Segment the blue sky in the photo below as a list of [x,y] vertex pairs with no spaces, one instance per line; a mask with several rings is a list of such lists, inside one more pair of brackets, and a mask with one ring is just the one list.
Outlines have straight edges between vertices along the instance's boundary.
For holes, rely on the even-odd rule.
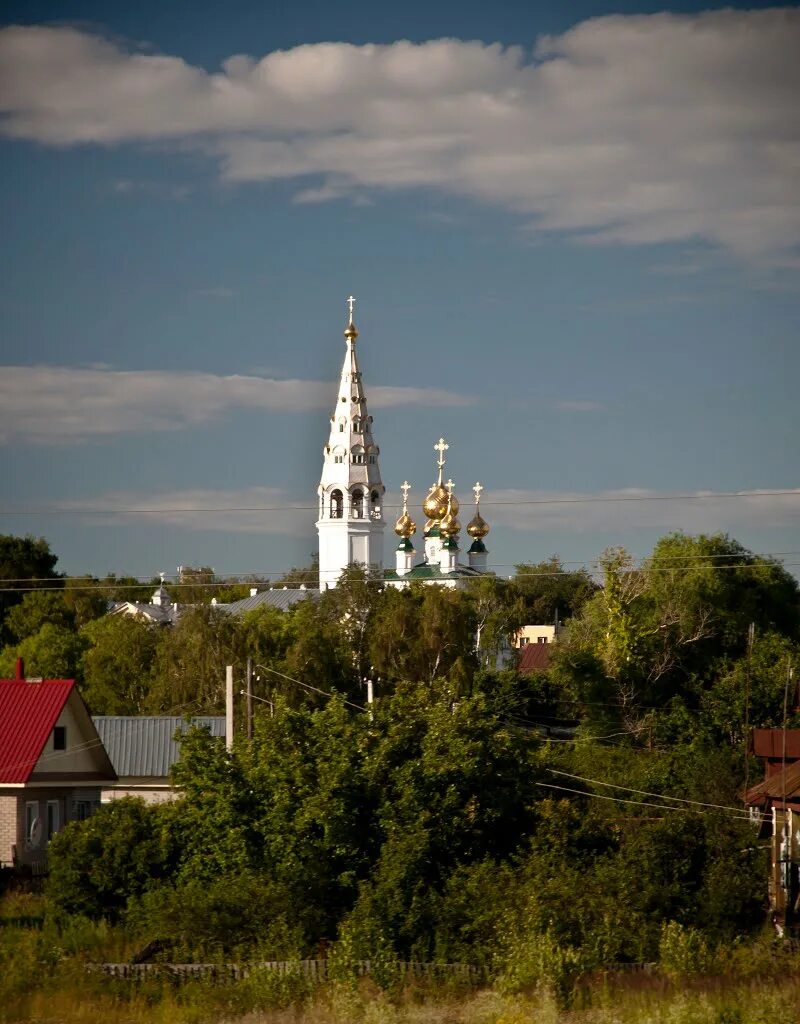
[[[183,564],[211,564],[221,573],[277,572],[307,560],[316,543],[312,512],[286,506],[313,505],[342,356],[347,294],[357,295],[358,346],[390,504],[407,477],[419,498],[434,478],[433,443],[442,433],[451,444],[448,467],[464,506],[476,478],[483,483],[491,562],[498,571],[557,552],[568,563],[592,562],[606,546],[621,544],[640,557],[667,530],[727,531],[750,547],[800,563],[797,396],[800,253],[798,78],[799,8],[749,4],[713,11],[683,2],[661,15],[657,3],[199,4],[5,3],[0,31],[0,260],[0,531],[45,534],[66,571],[153,573]],[[796,492],[720,497],[730,491]],[[618,494],[656,500],[610,502]]]

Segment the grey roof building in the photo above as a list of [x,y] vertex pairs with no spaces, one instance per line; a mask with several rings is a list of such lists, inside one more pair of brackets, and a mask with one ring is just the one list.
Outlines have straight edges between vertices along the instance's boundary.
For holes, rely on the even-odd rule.
[[318,600],[320,591],[316,588],[309,588],[302,586],[298,588],[280,588],[268,589],[231,603],[217,603],[215,607],[230,614],[239,615],[264,607],[270,607],[285,611],[301,601],[308,599]]
[[169,777],[171,768],[180,758],[180,744],[173,738],[177,732],[185,732],[194,726],[209,728],[212,736],[225,738],[225,716],[195,717],[189,720],[176,716],[95,716],[93,722],[118,776],[118,782],[104,789],[101,798],[105,802],[127,795],[140,796],[148,802],[159,802],[175,796]]

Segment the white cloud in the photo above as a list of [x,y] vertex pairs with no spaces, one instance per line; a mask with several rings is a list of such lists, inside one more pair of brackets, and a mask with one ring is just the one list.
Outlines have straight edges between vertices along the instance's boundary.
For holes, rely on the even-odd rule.
[[732,531],[744,528],[769,528],[796,525],[800,514],[800,489],[785,489],[765,491],[752,490],[737,492],[735,498],[720,492],[705,491],[687,492],[679,496],[642,488],[628,488],[594,493],[570,493],[515,489],[487,490],[482,499],[483,514],[491,524],[526,532],[612,533],[622,536],[628,531],[639,529],[682,530],[690,533]]
[[258,61],[238,54],[212,74],[177,57],[126,52],[116,44],[72,28],[16,26],[0,30],[0,128],[8,136],[54,145],[162,140],[194,145],[219,158],[222,176],[235,182],[298,179],[298,200],[311,203],[348,196],[363,202],[367,190],[430,187],[512,207],[543,229],[577,234],[584,241],[636,244],[699,238],[749,258],[790,260],[800,238],[800,123],[795,113],[800,86],[800,9],[719,10],[693,15],[608,16],[584,21],[563,34],[539,39],[532,51],[453,39],[384,45],[316,44],[270,53]]
[[[286,412],[298,412],[329,407],[335,402],[335,383],[306,380],[281,380],[250,375],[219,375],[197,372],[147,371],[118,371],[99,368],[78,369],[52,366],[0,366],[0,443],[22,440],[46,443],[64,443],[92,436],[176,430],[214,420],[235,409],[256,409]],[[442,389],[376,385],[368,390],[367,399],[373,408],[437,404],[451,407],[470,404],[475,400]]]

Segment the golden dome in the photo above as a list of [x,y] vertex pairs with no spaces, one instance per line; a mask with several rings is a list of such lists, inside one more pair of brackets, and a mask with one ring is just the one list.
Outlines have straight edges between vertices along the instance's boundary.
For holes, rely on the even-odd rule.
[[448,508],[449,495],[445,487],[440,482],[432,486],[423,504],[423,510],[428,519],[438,522],[445,516]]
[[345,329],[343,333],[346,339],[355,341],[359,333],[354,323],[351,321]]
[[445,515],[439,523],[439,528],[442,535],[446,537],[452,537],[457,535],[460,531],[461,525],[456,516],[456,511],[453,507],[455,503],[454,497],[449,503],[448,509]]
[[483,539],[489,533],[490,529],[489,525],[477,511],[475,516],[469,523],[467,527],[468,534],[475,539]]
[[394,528],[396,534],[401,537],[408,538],[416,532],[416,523],[410,516],[407,511],[404,511],[397,521]]

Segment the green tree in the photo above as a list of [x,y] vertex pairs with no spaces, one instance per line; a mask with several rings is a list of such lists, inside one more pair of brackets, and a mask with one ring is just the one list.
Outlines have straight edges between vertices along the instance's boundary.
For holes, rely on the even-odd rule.
[[558,556],[554,555],[538,563],[523,563],[516,565],[512,585],[525,602],[525,622],[542,624],[554,622],[557,613],[560,621],[566,621],[578,613],[586,602],[598,589],[597,585],[585,569],[571,571],[566,569]]
[[58,585],[53,582],[62,578],[54,571],[58,558],[52,553],[46,539],[29,536],[0,535],[0,581],[3,589],[0,593],[0,641],[8,637],[4,632],[5,618],[10,608],[21,602],[28,589],[51,588]]
[[47,897],[58,913],[116,920],[121,914],[129,899],[140,894],[155,880],[168,875],[172,853],[169,835],[163,828],[164,806],[147,805],[139,799],[125,798],[111,802],[84,822],[71,822],[53,837],[48,848],[49,872],[47,883]]
[[88,623],[81,631],[81,637],[87,645],[82,658],[83,695],[94,714],[128,715],[144,713],[147,707],[152,683],[152,672],[158,645],[160,627],[140,620],[120,615],[109,615]]
[[64,600],[63,592],[33,591],[24,595],[23,600],[8,611],[5,624],[8,634],[18,642],[36,634],[47,623],[69,630],[74,629],[74,616]]
[[73,630],[47,622],[36,633],[27,637],[15,646],[6,647],[0,655],[0,676],[12,677],[16,659],[21,657],[24,662],[26,676],[53,679],[76,679],[80,681],[80,667],[83,650],[83,641]]

